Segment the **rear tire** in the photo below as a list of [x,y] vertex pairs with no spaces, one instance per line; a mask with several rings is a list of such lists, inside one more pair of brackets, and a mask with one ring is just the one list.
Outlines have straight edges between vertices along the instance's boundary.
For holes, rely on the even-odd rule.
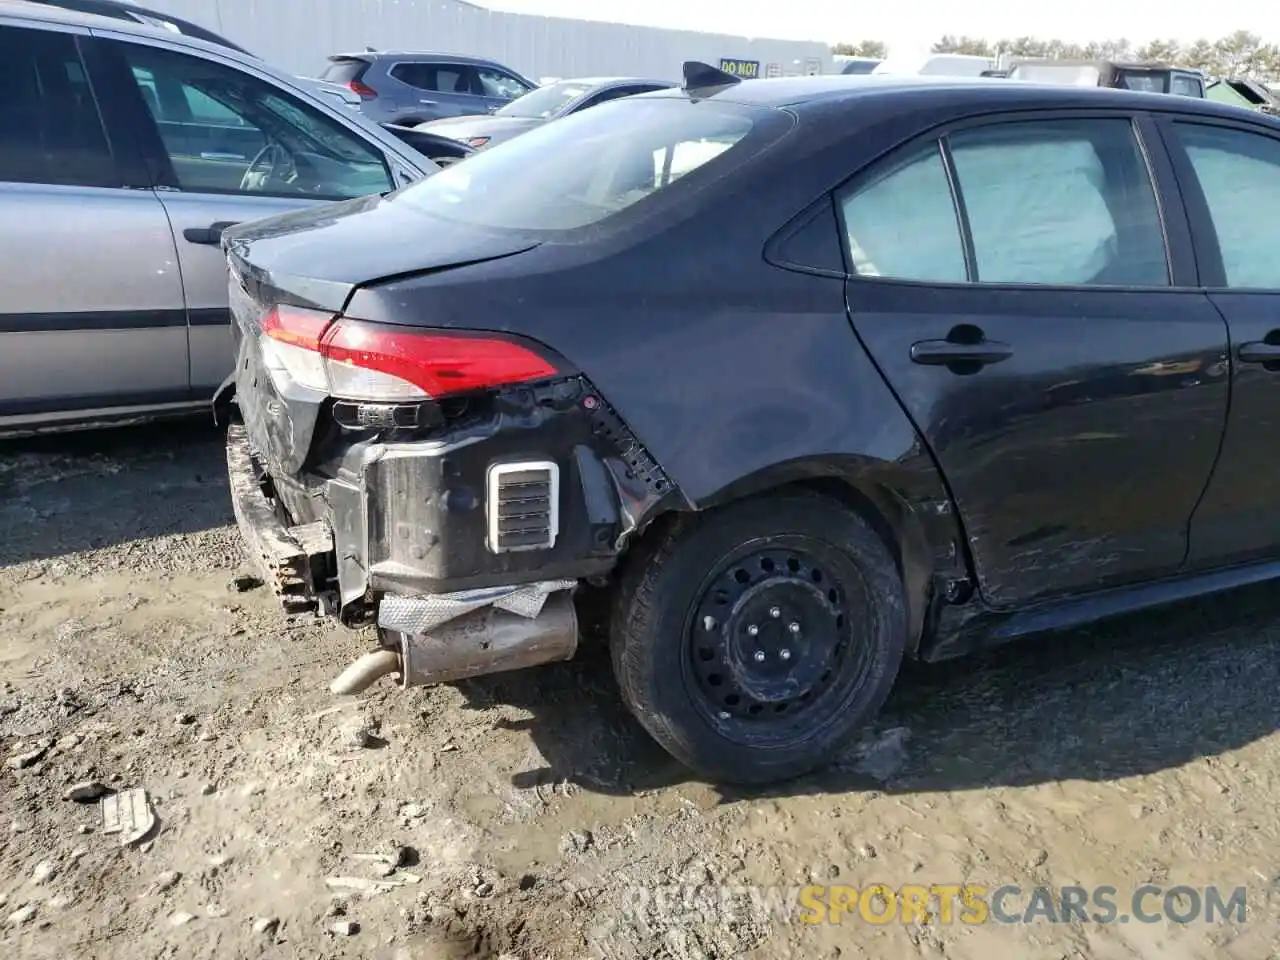
[[610,629],[613,666],[625,701],[645,729],[673,756],[709,780],[730,783],[767,783],[799,776],[829,762],[850,733],[870,719],[886,700],[902,660],[906,636],[904,592],[893,556],[873,529],[851,509],[820,494],[799,490],[740,501],[707,514],[683,518],[651,535],[628,561],[614,600]]

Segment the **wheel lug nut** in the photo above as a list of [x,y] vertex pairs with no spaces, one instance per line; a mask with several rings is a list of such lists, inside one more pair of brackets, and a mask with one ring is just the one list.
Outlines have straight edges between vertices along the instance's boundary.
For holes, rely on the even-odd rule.
[[759,634],[759,628],[756,624],[752,624],[747,627],[747,634],[754,637]]
[[782,660],[789,660],[791,657],[791,650],[783,648],[780,652],[780,656]]
[[778,618],[781,616],[781,612],[780,608],[776,607],[772,607],[769,612],[772,618]]
[[800,633],[801,628],[799,622],[793,622],[789,624],[789,631],[794,635]]
[[757,650],[754,654],[754,660],[757,662],[763,662],[766,658],[766,653],[762,650]]

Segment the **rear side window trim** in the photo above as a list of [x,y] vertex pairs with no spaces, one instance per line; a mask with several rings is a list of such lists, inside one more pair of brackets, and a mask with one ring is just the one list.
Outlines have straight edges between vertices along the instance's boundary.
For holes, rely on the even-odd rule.
[[[944,123],[919,133],[883,151],[831,191],[839,220],[848,280],[863,283],[892,284],[918,287],[997,290],[1053,291],[1139,291],[1166,292],[1199,288],[1196,277],[1187,275],[1181,264],[1168,223],[1170,212],[1163,192],[1172,185],[1158,174],[1152,150],[1162,148],[1159,138],[1152,145],[1147,127],[1148,112],[1131,110],[1090,110],[1066,109],[989,113]],[[979,281],[921,280],[857,274],[853,269],[847,245],[847,229],[842,210],[841,198],[859,187],[869,176],[873,177],[886,161],[920,148],[930,141],[939,143],[952,194],[952,201],[962,242],[967,271],[971,271],[972,235],[948,143],[949,135],[965,130],[1018,123],[1046,122],[1054,120],[1128,120],[1141,163],[1154,196],[1158,223],[1169,273],[1169,283],[1157,286],[1143,285],[1046,284]],[[1187,117],[1193,122],[1199,122],[1199,117]]]
[[938,138],[937,144],[952,200],[953,208],[961,243],[967,283],[974,284],[980,283],[976,252],[969,215],[948,134]]

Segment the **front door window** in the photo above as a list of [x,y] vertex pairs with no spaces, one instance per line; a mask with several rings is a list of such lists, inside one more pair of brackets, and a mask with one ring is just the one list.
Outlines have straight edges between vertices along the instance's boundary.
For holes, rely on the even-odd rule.
[[174,185],[185,192],[242,194],[323,199],[345,199],[390,190],[394,185],[381,152],[345,126],[265,80],[215,61],[136,44],[120,45],[172,167]]

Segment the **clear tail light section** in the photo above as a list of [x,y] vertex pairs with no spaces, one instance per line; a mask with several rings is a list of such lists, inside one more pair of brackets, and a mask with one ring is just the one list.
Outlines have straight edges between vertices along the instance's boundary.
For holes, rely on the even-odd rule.
[[367,323],[316,311],[281,305],[270,309],[261,325],[261,353],[273,375],[284,375],[297,384],[344,400],[396,403],[430,399],[553,377],[559,372],[553,364],[522,345],[500,338],[472,333],[456,333]]
[[327,392],[328,384],[322,356],[319,351],[320,337],[334,320],[334,314],[288,307],[274,307],[262,317],[260,347],[264,364],[275,379],[279,380],[282,373],[289,381],[319,392]]

